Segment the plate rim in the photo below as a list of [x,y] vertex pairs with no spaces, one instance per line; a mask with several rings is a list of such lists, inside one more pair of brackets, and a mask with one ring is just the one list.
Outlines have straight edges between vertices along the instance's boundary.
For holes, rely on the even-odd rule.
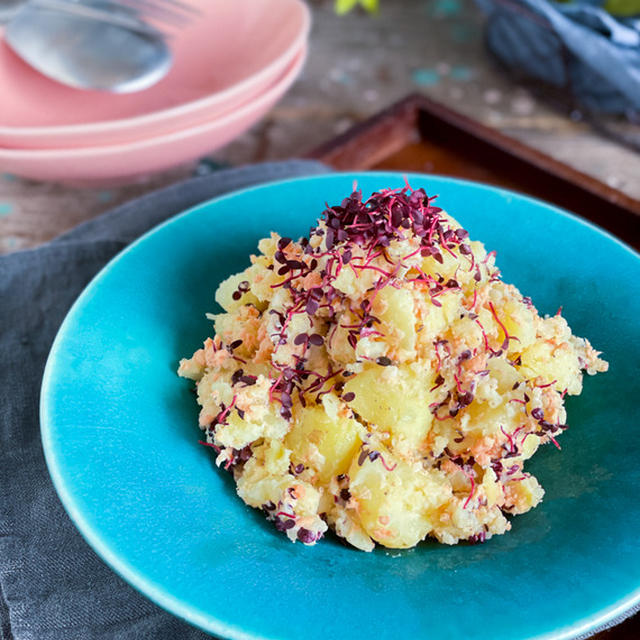
[[[274,640],[271,636],[245,632],[240,628],[212,617],[172,595],[163,587],[133,568],[125,558],[114,552],[88,522],[73,498],[65,481],[52,441],[54,428],[49,415],[47,400],[53,385],[52,374],[57,354],[69,329],[70,320],[94,289],[114,265],[154,234],[205,207],[266,188],[277,187],[299,182],[315,182],[330,179],[353,177],[357,182],[359,176],[400,179],[409,184],[413,177],[425,181],[432,178],[452,183],[487,189],[505,198],[515,197],[548,210],[587,228],[613,242],[636,260],[640,261],[640,253],[614,235],[580,216],[554,204],[517,191],[500,187],[479,181],[469,180],[441,174],[381,170],[377,171],[329,171],[325,173],[263,182],[205,200],[174,215],[148,230],[112,257],[87,283],[67,312],[52,343],[46,362],[40,388],[39,414],[41,442],[47,469],[57,495],[74,526],[96,554],[118,575],[145,597],[171,614],[205,631],[233,640]],[[568,626],[541,635],[529,636],[526,640],[569,640],[585,633],[607,628],[610,623],[617,624],[636,612],[631,611],[640,604],[640,586],[625,597],[605,608]]]

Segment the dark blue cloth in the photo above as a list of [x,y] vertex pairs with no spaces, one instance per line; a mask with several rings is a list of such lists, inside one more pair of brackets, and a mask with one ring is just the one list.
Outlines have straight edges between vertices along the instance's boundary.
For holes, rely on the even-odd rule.
[[622,113],[640,110],[640,19],[616,19],[601,8],[598,0],[571,3],[567,4],[544,0],[475,0],[487,15],[487,46],[503,63],[530,76],[568,90],[582,106],[597,112]]
[[219,171],[163,189],[129,203],[84,224],[40,248],[0,257],[0,633],[2,640],[197,640],[209,637],[154,605],[111,571],[86,544],[62,508],[47,473],[40,440],[38,410],[41,377],[48,351],[66,312],[87,283],[108,260],[145,231],[178,212],[217,195],[262,182],[326,172],[327,168],[316,162],[292,161]]

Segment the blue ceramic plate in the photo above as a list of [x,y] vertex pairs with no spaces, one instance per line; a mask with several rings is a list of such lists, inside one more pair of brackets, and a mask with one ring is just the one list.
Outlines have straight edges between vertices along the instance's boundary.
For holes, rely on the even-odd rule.
[[545,313],[554,313],[560,305],[576,334],[588,337],[610,363],[610,372],[586,379],[583,396],[568,400],[570,430],[562,437],[562,452],[546,446],[529,465],[547,491],[541,506],[514,519],[512,531],[480,545],[443,546],[429,541],[412,550],[366,554],[343,546],[330,536],[312,549],[289,541],[236,497],[230,477],[214,468],[210,450],[198,445],[197,408],[187,382],[174,375],[178,359],[201,345],[212,328],[203,313],[214,310],[213,293],[220,280],[246,266],[259,238],[274,230],[291,237],[306,233],[327,203],[341,202],[357,180],[364,193],[405,184],[397,172],[330,175],[270,184],[237,193],[196,207],[153,230],[114,259],[89,285],[69,313],[52,348],[44,379],[41,410],[43,443],[52,479],[70,516],[96,552],[122,576],[159,605],[207,631],[227,638],[310,639],[452,638],[504,640],[531,638],[568,638],[607,622],[640,601],[640,500],[640,439],[638,435],[638,319],[640,315],[640,260],[635,253],[605,233],[549,205],[504,190],[443,177],[408,175],[412,187],[423,187],[490,249],[496,249],[505,280],[516,284]]

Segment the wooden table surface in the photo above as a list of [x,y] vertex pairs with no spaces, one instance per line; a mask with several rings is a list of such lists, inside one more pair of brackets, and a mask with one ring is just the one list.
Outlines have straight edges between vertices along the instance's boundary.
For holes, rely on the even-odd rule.
[[309,60],[303,74],[294,87],[260,124],[225,148],[214,153],[203,162],[193,163],[156,175],[141,182],[108,188],[78,189],[54,184],[28,181],[6,174],[0,177],[0,253],[36,246],[77,224],[131,198],[218,165],[241,164],[300,155],[411,92],[420,91],[484,123],[497,128],[633,196],[640,197],[640,156],[596,133],[589,126],[552,109],[506,77],[485,52],[482,37],[482,17],[472,0],[383,0],[377,17],[356,12],[340,18],[333,13],[331,0],[311,2],[314,18]]

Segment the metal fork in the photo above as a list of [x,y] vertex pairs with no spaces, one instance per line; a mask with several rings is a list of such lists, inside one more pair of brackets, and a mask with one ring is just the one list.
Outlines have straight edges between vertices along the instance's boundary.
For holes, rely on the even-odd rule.
[[98,21],[107,24],[124,27],[137,32],[164,37],[169,35],[172,27],[183,27],[200,15],[200,11],[194,7],[180,0],[29,0],[29,4],[38,8],[60,12]]

